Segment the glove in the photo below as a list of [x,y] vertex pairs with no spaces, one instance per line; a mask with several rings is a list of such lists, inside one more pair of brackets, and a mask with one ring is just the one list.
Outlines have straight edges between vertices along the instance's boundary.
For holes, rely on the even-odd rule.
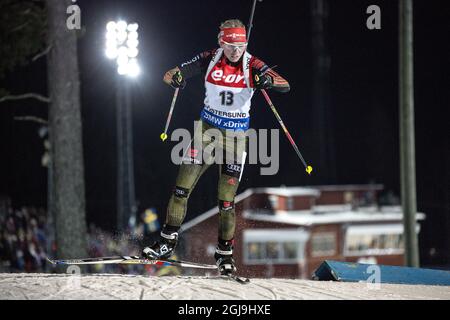
[[181,72],[178,68],[173,68],[175,69],[170,70],[165,74],[164,78],[164,82],[168,84],[174,88],[179,88],[184,89],[186,82]]
[[174,88],[179,88],[184,89],[185,85],[186,87],[186,82],[180,71],[178,71],[172,76],[172,80],[170,85]]
[[257,89],[270,89],[273,85],[273,80],[271,76],[266,73],[264,73],[264,74],[259,71],[255,71],[253,74],[253,79],[254,87]]

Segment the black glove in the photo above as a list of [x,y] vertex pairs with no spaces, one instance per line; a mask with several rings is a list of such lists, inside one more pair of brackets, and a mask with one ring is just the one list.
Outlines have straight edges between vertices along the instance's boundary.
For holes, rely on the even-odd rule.
[[253,79],[254,87],[257,89],[270,89],[273,85],[273,80],[271,76],[266,73],[262,73],[259,71],[254,71],[253,74]]
[[174,88],[179,88],[184,89],[184,88],[186,85],[186,81],[185,81],[183,76],[180,71],[178,71],[172,76],[172,80],[170,85]]

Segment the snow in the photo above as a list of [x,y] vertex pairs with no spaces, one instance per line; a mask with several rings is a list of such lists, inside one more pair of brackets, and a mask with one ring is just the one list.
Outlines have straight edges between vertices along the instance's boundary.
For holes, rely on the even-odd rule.
[[316,189],[312,188],[298,187],[289,187],[273,188],[267,187],[269,188],[255,188],[252,190],[254,194],[258,194],[262,193],[271,194],[275,195],[288,197],[297,196],[310,196],[319,197],[320,195],[320,191]]
[[[370,213],[359,211],[348,211],[319,214],[315,214],[308,210],[291,210],[293,211],[276,210],[274,214],[270,214],[271,211],[267,210],[267,213],[261,213],[261,210],[243,210],[242,214],[245,219],[281,223],[304,226],[309,226],[319,224],[357,223],[368,222],[399,221],[401,222],[403,215],[400,213],[388,213],[384,212]],[[423,220],[426,216],[422,213],[416,213],[416,220]]]
[[163,276],[159,277],[135,275],[101,274],[72,275],[62,274],[0,274],[0,300],[89,300],[94,299],[103,300],[219,300],[317,300],[342,299],[346,300],[361,299],[365,300],[418,299],[450,299],[450,286],[420,286],[385,284],[380,284],[378,288],[374,284],[333,282],[272,278],[274,279],[252,279],[250,284],[243,285],[228,279],[212,276],[208,277],[188,276]]

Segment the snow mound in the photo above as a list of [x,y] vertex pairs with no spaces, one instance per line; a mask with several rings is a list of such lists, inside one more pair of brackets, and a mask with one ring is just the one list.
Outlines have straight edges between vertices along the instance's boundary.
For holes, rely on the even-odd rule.
[[92,299],[103,300],[243,300],[297,300],[362,299],[366,300],[381,299],[385,300],[396,299],[450,299],[450,286],[420,286],[385,284],[377,286],[373,284],[361,283],[348,283],[286,279],[251,279],[251,283],[243,285],[231,280],[219,277],[169,276],[156,277],[136,275],[99,274],[91,275],[43,274],[0,274],[0,300],[80,300]]

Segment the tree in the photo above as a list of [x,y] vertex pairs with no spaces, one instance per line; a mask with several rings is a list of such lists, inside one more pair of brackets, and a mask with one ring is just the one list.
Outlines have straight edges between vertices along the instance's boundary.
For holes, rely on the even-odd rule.
[[0,51],[0,77],[4,76],[5,72],[13,70],[17,65],[25,65],[29,60],[29,56],[42,49],[44,43],[43,38],[46,22],[45,15],[45,11],[42,5],[35,1],[2,0],[0,4],[0,44],[1,42]]
[[[1,0],[0,6],[0,79],[4,77],[7,72],[11,72],[17,67],[23,66],[36,59],[39,55],[32,57],[43,49],[45,43],[46,17],[44,4],[36,1]],[[3,97],[9,92],[4,88],[0,88],[0,97]]]
[[[37,93],[26,93],[9,96],[6,88],[0,90],[0,102],[33,98],[49,105],[50,160],[49,167],[49,189],[49,198],[48,209],[54,219],[56,231],[56,243],[59,257],[77,257],[86,255],[86,241],[85,196],[80,103],[80,92],[77,53],[77,31],[66,28],[67,9],[73,3],[69,0],[40,1],[36,0],[3,0],[0,5],[0,79],[8,72],[12,72],[18,67],[23,66],[42,57],[47,56],[49,98]],[[31,116],[16,119],[42,123],[46,120]]]
[[50,100],[49,118],[51,147],[53,196],[54,202],[53,207],[55,220],[57,249],[58,257],[70,258],[84,256],[86,252],[86,231],[84,171],[82,141],[82,131],[79,76],[77,53],[77,35],[76,30],[69,30],[66,25],[67,14],[66,10],[72,4],[70,0],[46,0],[48,17],[48,46],[51,48],[47,56],[48,72],[48,85]]

